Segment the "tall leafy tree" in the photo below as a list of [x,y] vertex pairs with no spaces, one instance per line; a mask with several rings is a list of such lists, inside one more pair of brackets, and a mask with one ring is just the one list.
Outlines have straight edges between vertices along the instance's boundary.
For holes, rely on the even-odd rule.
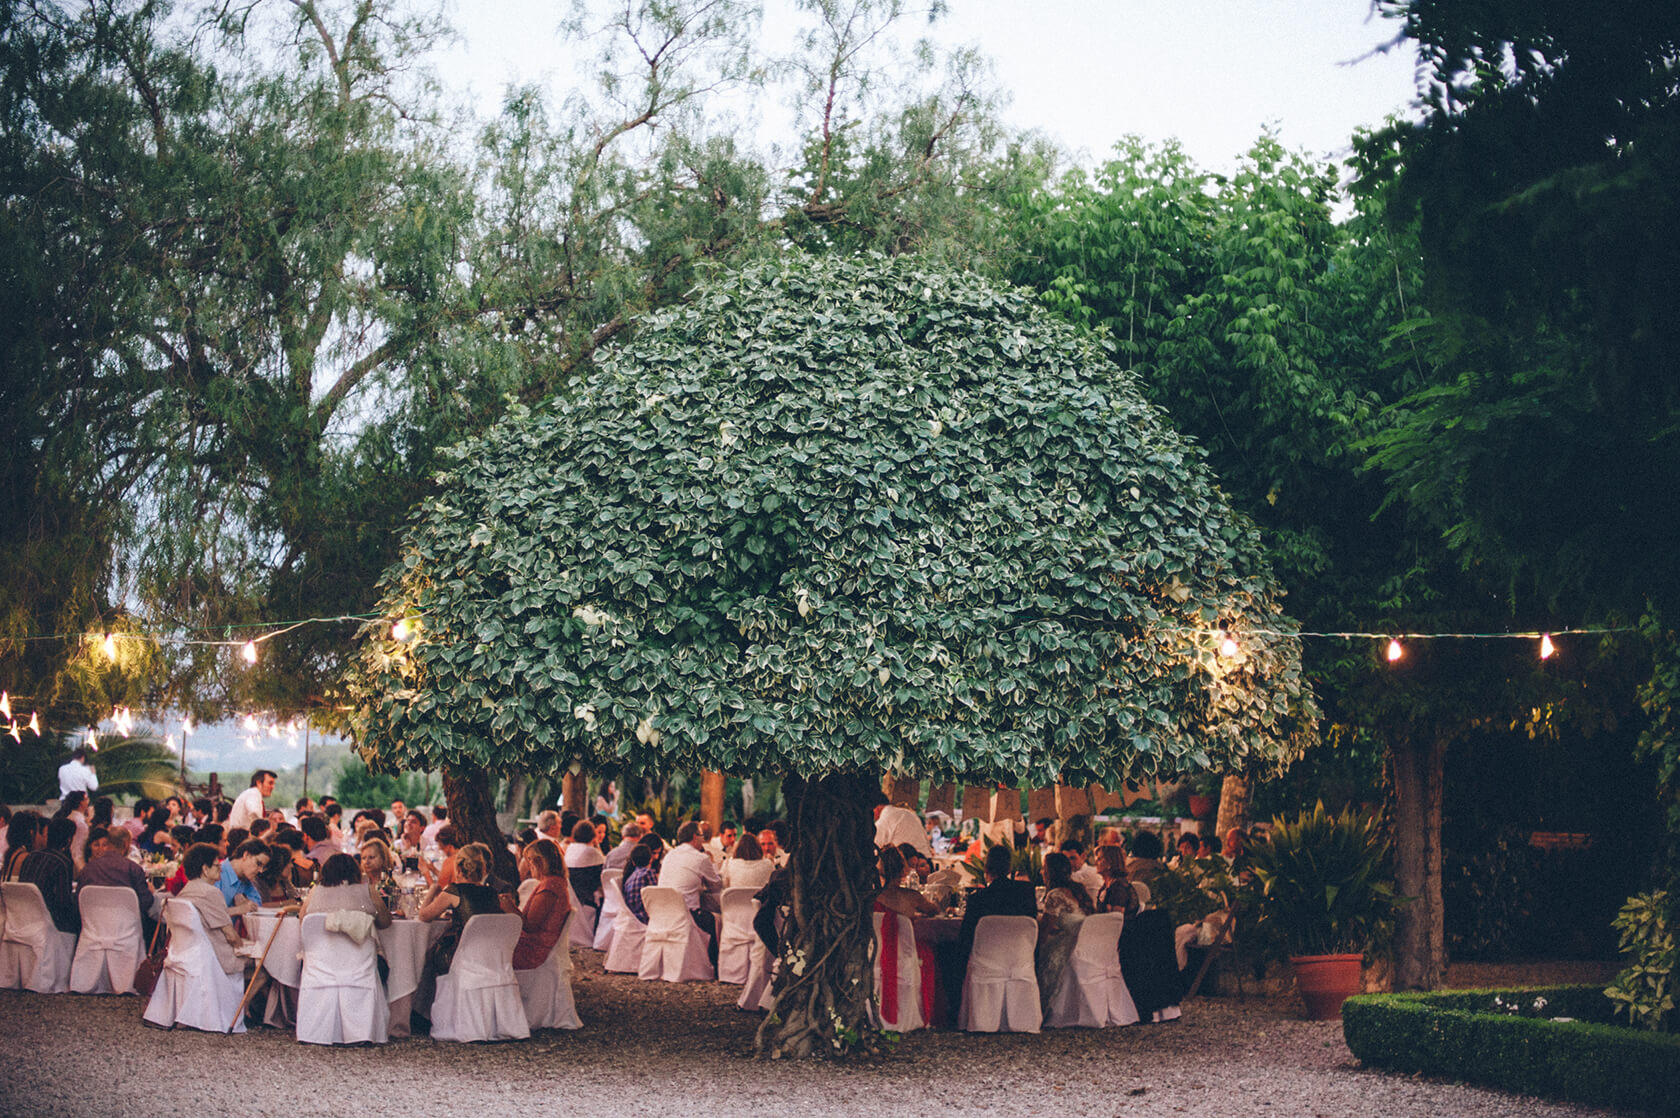
[[[467,446],[413,527],[386,584],[385,614],[413,617],[420,635],[407,645],[373,625],[353,685],[356,736],[373,763],[389,766],[716,768],[786,774],[797,882],[776,1010],[759,1034],[767,1053],[826,1053],[867,1032],[869,903],[875,889],[866,794],[885,768],[937,779],[1118,780],[1207,767],[1270,770],[1297,753],[1311,733],[1313,706],[1250,525],[1227,508],[1201,462],[1098,350],[1040,312],[1027,294],[906,262],[788,257],[708,283],[685,308],[650,318],[580,394],[512,417]],[[1237,657],[1222,656],[1221,625],[1242,641]]]

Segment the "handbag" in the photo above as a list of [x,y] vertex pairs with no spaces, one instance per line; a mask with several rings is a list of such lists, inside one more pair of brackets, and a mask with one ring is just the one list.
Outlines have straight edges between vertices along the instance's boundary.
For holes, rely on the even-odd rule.
[[153,992],[164,965],[167,952],[167,939],[164,939],[161,947],[159,942],[165,930],[165,922],[160,918],[157,922],[147,955],[136,968],[133,985],[138,994],[149,997]]

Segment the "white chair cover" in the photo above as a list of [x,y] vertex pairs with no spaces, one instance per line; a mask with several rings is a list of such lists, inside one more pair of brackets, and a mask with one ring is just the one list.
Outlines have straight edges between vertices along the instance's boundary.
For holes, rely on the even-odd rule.
[[[925,1021],[922,1012],[922,973],[913,924],[907,917],[894,913],[874,912],[872,916],[875,941],[873,971],[876,1011],[883,1028],[894,1032],[905,1033],[924,1027]],[[892,1020],[886,1019],[883,992],[883,925],[886,918],[898,921],[896,1002],[898,1015]]]
[[646,927],[638,975],[642,980],[689,981],[711,981],[714,977],[708,955],[705,933],[696,925],[679,890],[669,887],[652,886],[642,889],[641,900],[650,920]]
[[134,994],[133,977],[146,952],[138,898],[132,888],[88,885],[79,889],[78,902],[82,918],[82,931],[76,946],[70,974],[70,987],[73,992],[103,994]]
[[736,1004],[739,1009],[750,1011],[769,1010],[773,1004],[773,981],[778,960],[772,958],[762,941],[755,938],[749,957],[749,972],[741,995]]
[[758,890],[751,887],[731,887],[723,890],[721,896],[722,913],[719,937],[718,968],[718,980],[725,983],[744,984],[750,975],[752,946],[760,942],[751,924],[758,911],[758,903],[754,898]]
[[619,915],[625,910],[622,889],[623,870],[618,869],[603,871],[602,880],[604,898],[592,945],[594,950],[606,952],[610,950]]
[[965,1031],[1009,1031],[1039,1033],[1043,1017],[1034,967],[1034,952],[1037,936],[1037,922],[1030,916],[984,916],[977,925],[962,994],[958,1026]]
[[246,1029],[242,1014],[237,1013],[243,992],[243,975],[224,973],[193,904],[172,897],[163,904],[163,916],[171,938],[166,960],[144,1014],[145,1022],[167,1028],[182,1025],[206,1031],[244,1033]]
[[570,983],[571,961],[569,951],[569,935],[571,923],[578,916],[575,910],[568,915],[560,936],[542,965],[531,970],[514,970],[529,1027],[533,1029],[546,1028],[576,1029],[581,1028]]
[[[635,915],[625,908],[617,919],[616,925],[604,963],[604,968],[607,972],[634,974],[640,970],[647,925],[643,924]],[[616,881],[612,888],[622,897],[622,891]]]
[[62,993],[67,991],[77,937],[72,933],[58,932],[37,886],[31,883],[5,882],[0,887],[6,914],[4,926],[0,931],[0,988],[27,989],[39,993]]
[[377,939],[372,936],[358,944],[348,935],[326,929],[327,913],[312,913],[303,918],[301,928],[303,955],[297,1005],[296,1032],[298,1042],[329,1045],[362,1043],[385,1044],[389,1039],[389,1004],[377,970]]
[[596,927],[597,913],[595,909],[581,906],[577,894],[571,885],[568,876],[567,887],[572,911],[578,917],[570,923],[569,942],[573,945],[584,948],[593,948]]
[[528,878],[520,882],[517,889],[517,906],[522,911],[540,883],[536,880]]
[[448,973],[437,976],[431,1018],[433,1039],[448,1041],[485,1041],[529,1038],[530,1030],[520,997],[520,988],[511,966],[512,953],[522,929],[522,919],[517,915],[504,913],[472,916],[464,927]]
[[1119,964],[1118,944],[1124,918],[1122,913],[1102,913],[1086,917],[1060,983],[1050,996],[1045,1025],[1052,1027],[1080,1027],[1097,1028],[1134,1024],[1140,1019]]

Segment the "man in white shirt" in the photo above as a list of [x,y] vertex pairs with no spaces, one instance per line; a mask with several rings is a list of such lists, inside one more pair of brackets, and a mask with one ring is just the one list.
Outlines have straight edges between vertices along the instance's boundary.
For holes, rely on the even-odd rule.
[[434,805],[432,821],[427,826],[422,833],[422,846],[429,853],[435,850],[437,846],[437,834],[447,823],[447,806],[442,804]]
[[930,840],[919,816],[908,808],[887,803],[885,796],[881,794],[875,806],[876,814],[875,844],[878,849],[908,843],[931,859],[933,852]]
[[706,842],[705,847],[714,864],[721,868],[724,861],[731,857],[738,830],[735,824],[725,823],[720,829],[719,834]]
[[658,882],[659,886],[675,888],[681,893],[695,923],[708,937],[708,956],[715,971],[717,960],[717,914],[721,912],[722,881],[718,871],[703,848],[704,838],[698,821],[690,820],[682,825],[678,832],[675,844],[663,859]]
[[229,830],[236,828],[249,828],[251,822],[265,816],[264,799],[273,793],[277,774],[271,771],[260,769],[252,774],[251,785],[236,798],[226,825]]
[[1102,888],[1102,881],[1100,873],[1095,866],[1087,862],[1087,853],[1082,843],[1075,839],[1066,839],[1060,845],[1060,851],[1068,857],[1072,866],[1072,877],[1075,882],[1083,886],[1093,901],[1098,897]]
[[85,746],[78,746],[73,752],[70,760],[58,769],[59,793],[60,800],[65,799],[72,791],[81,791],[87,793],[90,798],[98,788],[98,778],[95,772],[86,762],[88,751]]

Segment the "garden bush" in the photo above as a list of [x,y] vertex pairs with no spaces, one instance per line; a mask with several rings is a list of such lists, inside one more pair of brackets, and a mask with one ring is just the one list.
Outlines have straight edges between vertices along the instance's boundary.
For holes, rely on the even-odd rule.
[[1353,1054],[1368,1065],[1459,1080],[1516,1092],[1607,1106],[1680,1114],[1680,1035],[1648,1033],[1611,1024],[1611,1004],[1600,989],[1589,985],[1501,991],[1494,990],[1368,995],[1351,998],[1343,1005],[1344,1035]]

